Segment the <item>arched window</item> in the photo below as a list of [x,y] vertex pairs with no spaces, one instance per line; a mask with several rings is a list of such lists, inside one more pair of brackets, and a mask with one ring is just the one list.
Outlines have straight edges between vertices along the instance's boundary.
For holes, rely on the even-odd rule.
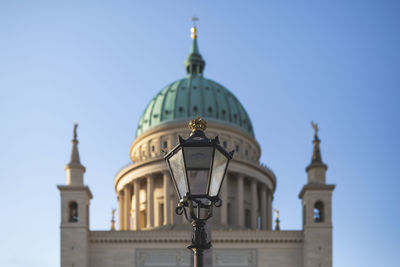
[[78,204],[74,201],[72,202],[70,202],[69,207],[69,222],[78,222]]
[[314,206],[314,222],[323,222],[324,220],[324,207],[323,202],[319,201],[317,201]]

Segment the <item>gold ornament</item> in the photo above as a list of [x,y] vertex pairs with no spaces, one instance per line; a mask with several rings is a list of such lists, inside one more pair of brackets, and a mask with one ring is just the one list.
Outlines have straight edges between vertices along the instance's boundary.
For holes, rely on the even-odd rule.
[[197,37],[197,29],[195,26],[191,28],[191,37],[192,39],[196,39]]
[[205,131],[207,127],[207,125],[206,121],[198,116],[196,116],[196,118],[190,121],[188,125],[188,126],[191,131],[192,132],[199,131]]

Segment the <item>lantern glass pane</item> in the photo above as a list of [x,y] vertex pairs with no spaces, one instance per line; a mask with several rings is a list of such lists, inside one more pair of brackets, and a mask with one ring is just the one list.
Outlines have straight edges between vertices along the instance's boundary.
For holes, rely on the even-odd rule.
[[187,172],[190,186],[191,194],[199,195],[206,194],[207,186],[207,180],[209,171],[207,170],[188,170]]
[[212,156],[213,147],[184,147],[184,154],[186,166],[187,176],[188,174],[189,185],[191,194],[206,194],[207,188],[207,180],[209,175],[209,171],[211,166]]
[[213,168],[211,176],[211,178],[209,190],[209,196],[217,196],[225,173],[226,166],[228,162],[228,158],[222,153],[217,149],[215,149]]
[[168,159],[172,174],[173,174],[173,178],[176,184],[176,186],[178,190],[179,198],[182,199],[182,197],[186,194],[187,190],[186,182],[185,177],[185,169],[182,150],[179,150],[178,152]]

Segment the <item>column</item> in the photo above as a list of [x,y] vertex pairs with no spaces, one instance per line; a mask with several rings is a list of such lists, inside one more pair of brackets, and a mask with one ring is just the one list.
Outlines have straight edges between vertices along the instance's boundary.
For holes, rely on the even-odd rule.
[[267,228],[267,194],[266,187],[265,185],[261,185],[261,209],[260,207],[261,213],[261,228],[262,230],[266,230]]
[[[156,146],[156,152],[157,156],[162,156],[163,154],[163,146],[162,141],[162,137],[161,135],[158,139],[158,149]],[[168,152],[167,149],[166,151]]]
[[267,195],[267,228],[268,230],[272,230],[272,223],[273,219],[272,214],[272,191],[269,189],[268,188]]
[[124,220],[124,230],[130,230],[130,222],[131,200],[132,186],[131,184],[127,184],[124,188]]
[[244,227],[244,185],[243,187],[244,179],[244,175],[242,174],[238,174],[237,179],[237,198],[238,224],[239,227]]
[[151,228],[154,227],[154,181],[154,174],[149,174],[146,179],[147,181],[147,190],[146,197],[147,197],[146,201],[147,207],[146,206],[147,224],[147,228]]
[[124,203],[123,192],[121,189],[118,193],[118,230],[123,230],[124,228],[124,209],[123,205]]
[[173,140],[178,140],[174,138],[174,134],[170,134],[167,138],[168,146],[166,150],[168,151],[176,145],[174,143]]
[[220,207],[221,215],[221,219],[220,217],[221,224],[228,224],[228,184],[228,180],[229,174],[226,174],[226,176],[224,179],[221,189],[220,195],[222,202],[222,206]]
[[257,180],[253,178],[251,182],[251,228],[253,229],[257,229],[258,213],[258,197],[257,184]]
[[175,185],[171,182],[170,190],[171,194],[171,200],[170,198],[171,208],[171,224],[177,224],[178,222],[178,220],[176,212],[176,207],[178,202],[177,201],[178,197],[176,193]]
[[151,150],[150,145],[151,147],[150,141],[150,139],[147,143],[147,159],[146,157],[147,160],[151,158]]
[[173,209],[172,216],[172,223],[176,225],[176,224],[180,224],[182,221],[181,217],[184,217],[184,215],[178,216],[180,215],[177,215],[175,211],[178,203],[178,197],[176,193],[175,193],[173,198],[172,199],[172,211]]
[[163,174],[163,184],[164,204],[164,218],[163,224],[166,225],[171,224],[171,210],[170,203],[171,205],[170,196],[170,181],[171,183],[170,173],[167,171],[166,170]]
[[140,230],[140,183],[139,179],[135,179],[137,180],[134,180],[134,194],[135,212],[135,217],[133,223],[133,229],[136,230]]

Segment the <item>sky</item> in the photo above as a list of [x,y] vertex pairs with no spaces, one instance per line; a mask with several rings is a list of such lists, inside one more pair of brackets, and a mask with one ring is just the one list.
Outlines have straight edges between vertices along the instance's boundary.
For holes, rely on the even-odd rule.
[[70,156],[73,124],[79,120],[78,136],[81,161],[86,166],[85,181],[94,195],[90,208],[90,229],[95,230],[109,230],[112,210],[117,204],[113,181],[115,173],[129,161],[129,147],[134,138],[139,119],[147,104],[163,87],[185,75],[183,63],[190,49],[190,17],[198,15],[198,39],[200,51],[206,61],[205,76],[222,84],[237,96],[249,114],[262,152],[261,161],[269,166],[277,176],[277,185],[273,205],[280,210],[281,229],[301,230],[301,205],[298,194],[306,181],[305,168],[311,161],[313,131],[310,125],[311,119],[319,124],[323,161],[328,165],[327,182],[336,186],[333,196],[333,266],[397,267],[400,213],[398,189],[400,185],[399,165],[400,95],[400,1],[382,0],[227,1],[181,1],[4,1],[0,5],[0,149],[0,200],[3,204],[0,225],[0,266],[33,266],[49,267],[59,266],[59,251],[60,197],[56,185],[65,184],[64,167]]

